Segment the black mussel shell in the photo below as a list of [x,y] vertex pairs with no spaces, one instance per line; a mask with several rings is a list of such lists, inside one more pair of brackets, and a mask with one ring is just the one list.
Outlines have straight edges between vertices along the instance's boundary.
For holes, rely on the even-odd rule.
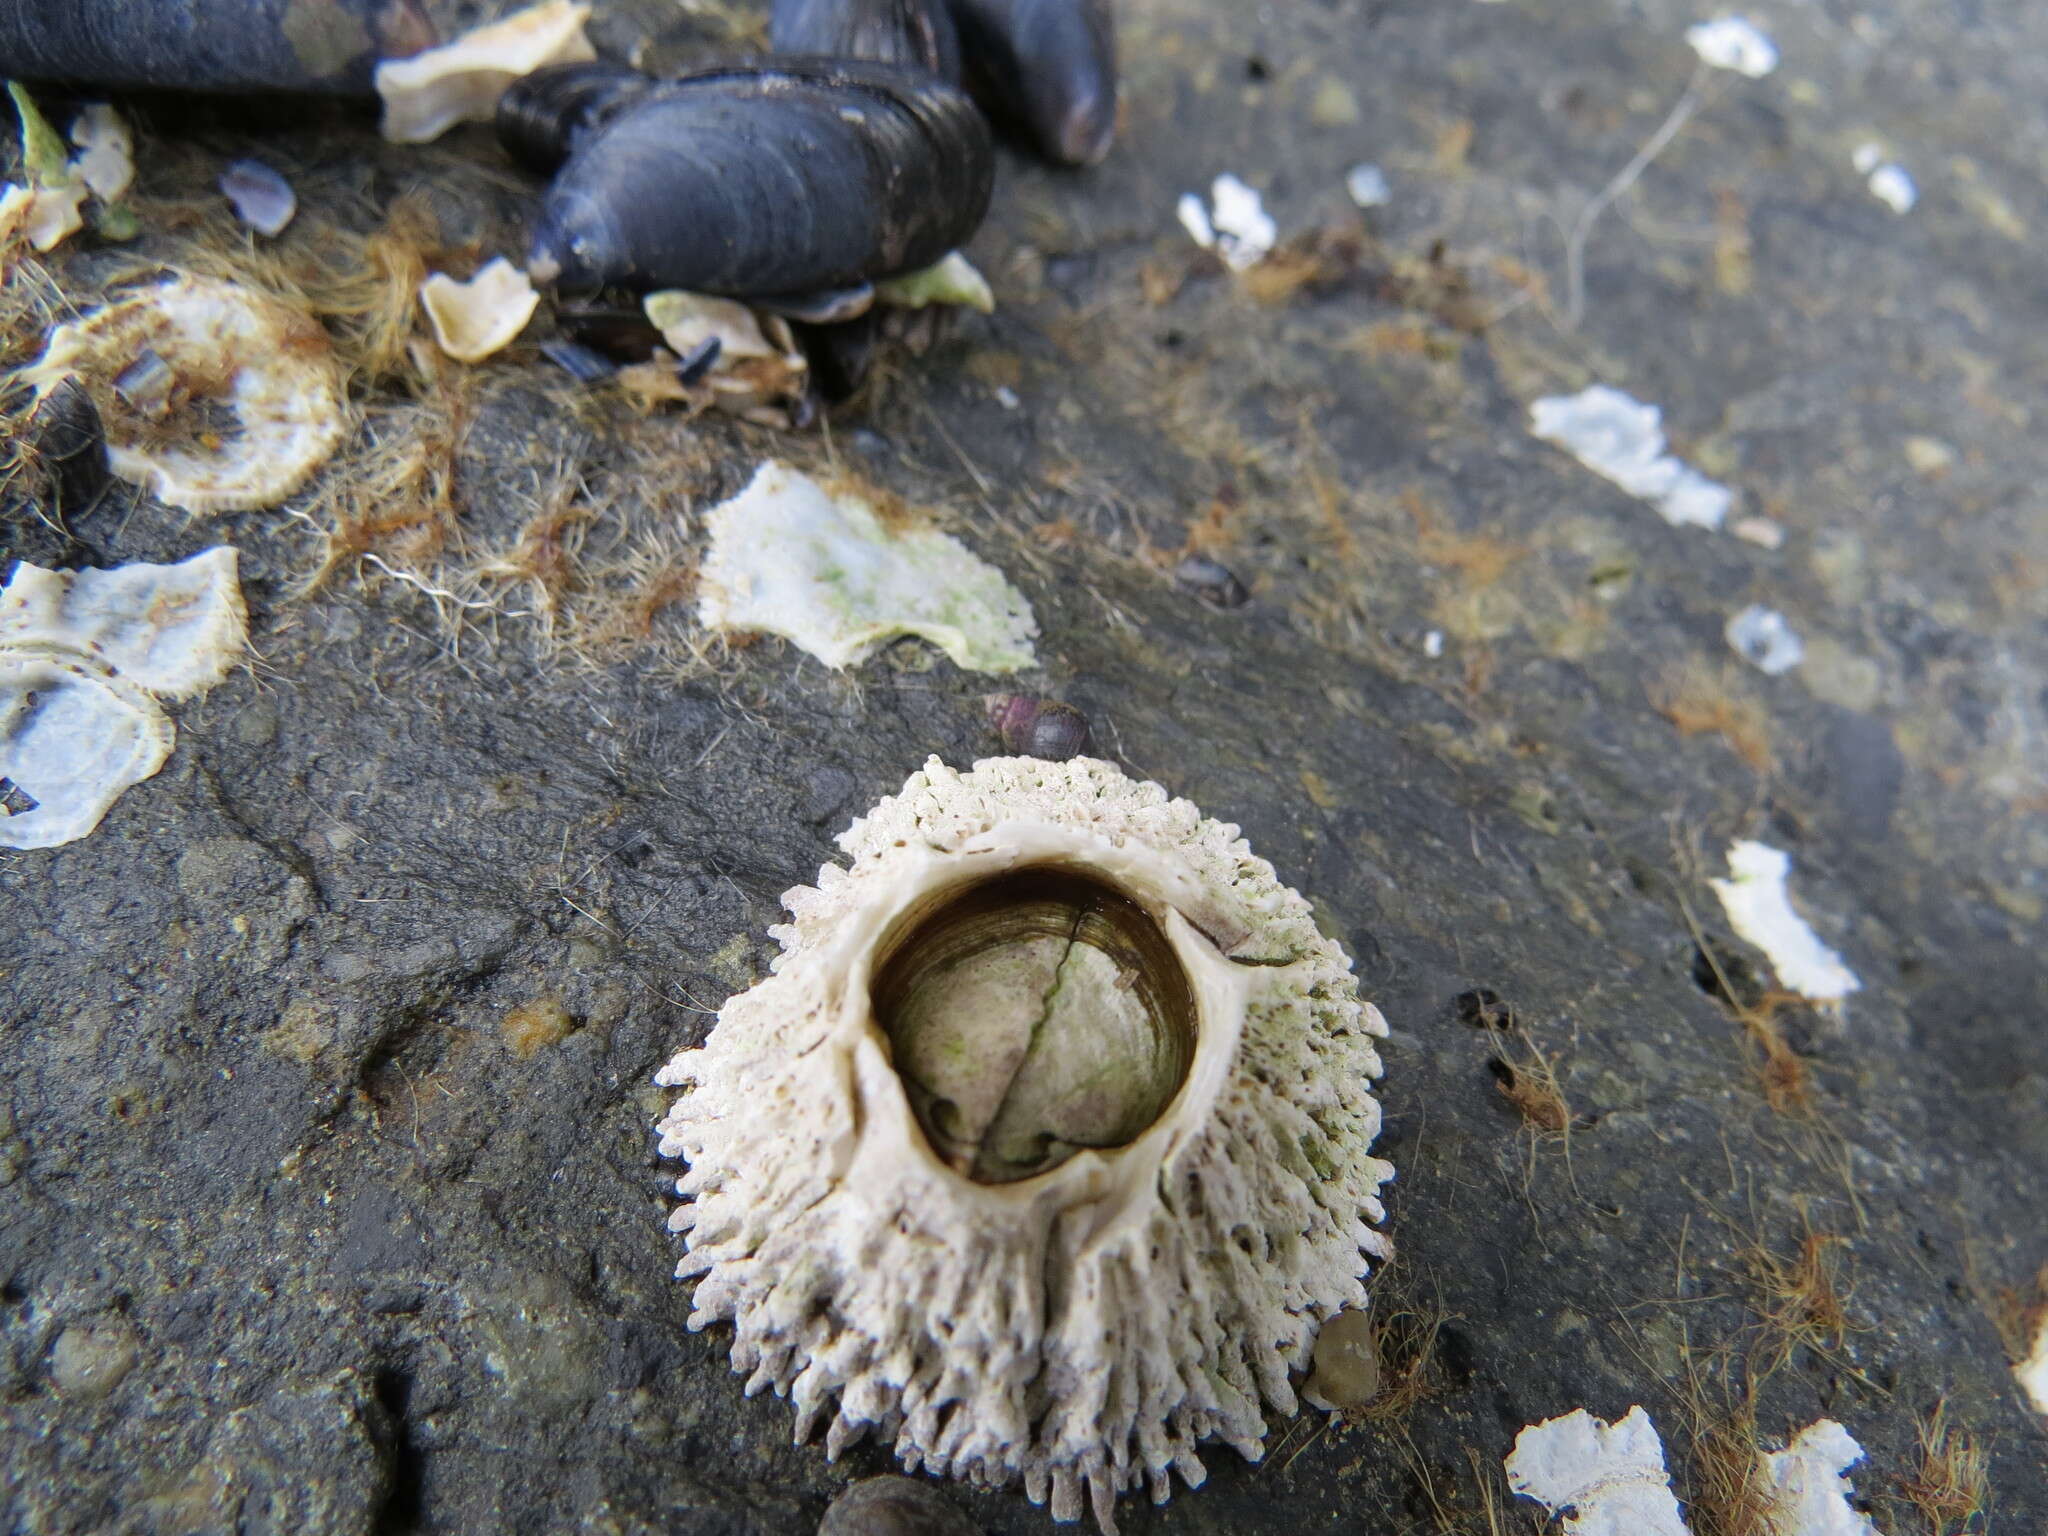
[[500,98],[494,127],[501,144],[514,161],[537,175],[551,175],[589,135],[654,86],[653,78],[624,65],[602,59],[549,66],[515,81]]
[[562,166],[542,204],[527,265],[534,278],[576,291],[614,284],[638,290],[673,288],[743,298],[844,288],[931,264],[969,239],[988,209],[994,156],[987,124],[964,93],[933,77],[843,60],[794,59],[707,71],[658,84],[592,134]]
[[1114,136],[1118,106],[1114,26],[1109,0],[952,0],[973,88],[997,115],[1023,126],[1046,157],[1061,164],[1092,165],[1105,158]]
[[957,28],[944,0],[773,0],[770,23],[770,46],[777,52],[869,60],[929,72],[956,84],[960,80],[961,62]]
[[82,511],[102,493],[111,476],[101,417],[91,396],[76,377],[63,380],[38,404],[27,425],[25,438],[30,460],[42,473],[41,491],[52,520],[61,525],[66,514]]
[[324,91],[368,94],[378,61],[409,56],[437,42],[436,30],[417,0],[0,0],[0,77],[193,92]]
[[931,1485],[902,1476],[888,1475],[871,1478],[851,1486],[831,1503],[815,1536],[979,1536],[979,1527]]

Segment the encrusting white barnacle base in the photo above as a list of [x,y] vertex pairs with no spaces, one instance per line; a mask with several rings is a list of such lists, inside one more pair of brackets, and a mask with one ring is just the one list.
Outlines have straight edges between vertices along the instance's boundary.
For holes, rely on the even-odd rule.
[[[795,921],[770,929],[784,948],[767,979],[727,1003],[703,1047],[678,1053],[657,1081],[684,1090],[659,1126],[662,1153],[689,1159],[670,1227],[688,1235],[679,1277],[697,1277],[691,1328],[731,1321],[733,1368],[793,1400],[799,1442],[825,1417],[829,1457],[867,1431],[891,1438],[904,1466],[993,1486],[1018,1480],[1061,1521],[1079,1518],[1083,1488],[1108,1532],[1117,1494],[1147,1480],[1155,1502],[1205,1476],[1196,1446],[1212,1437],[1257,1460],[1271,1410],[1295,1413],[1289,1371],[1307,1366],[1318,1327],[1344,1308],[1364,1306],[1367,1256],[1386,1256],[1377,1191],[1394,1169],[1368,1152],[1378,1131],[1379,1011],[1358,999],[1347,956],[1231,827],[1099,760],[986,759],[964,774],[934,759],[838,839],[850,861],[783,897]],[[1022,998],[1023,1032],[1003,1035],[1004,1007]],[[994,1072],[995,1096],[977,1112],[978,1075]],[[1001,1139],[1022,1162],[986,1169]],[[1023,1141],[1004,1128],[1016,1113],[1034,1118]]]

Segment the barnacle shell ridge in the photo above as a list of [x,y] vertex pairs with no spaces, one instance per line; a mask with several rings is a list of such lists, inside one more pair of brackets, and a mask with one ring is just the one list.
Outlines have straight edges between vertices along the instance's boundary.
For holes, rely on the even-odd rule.
[[[1256,1460],[1270,1410],[1295,1412],[1289,1371],[1306,1365],[1320,1323],[1365,1301],[1366,1258],[1386,1254],[1377,1191],[1393,1170],[1368,1152],[1378,1129],[1379,1011],[1359,1001],[1342,948],[1319,933],[1307,904],[1228,826],[1099,760],[986,759],[959,773],[934,758],[838,839],[850,863],[784,895],[794,921],[770,930],[783,947],[769,978],[728,1002],[704,1046],[677,1054],[657,1080],[684,1089],[659,1127],[664,1154],[689,1158],[671,1227],[688,1235],[679,1277],[697,1277],[691,1327],[731,1321],[733,1368],[793,1400],[799,1440],[824,1420],[830,1455],[868,1431],[890,1440],[904,1465],[993,1486],[1019,1480],[1061,1520],[1078,1518],[1084,1489],[1107,1530],[1117,1494],[1144,1481],[1163,1500],[1172,1474],[1200,1483],[1199,1442],[1214,1437]],[[1108,887],[1143,911],[1164,935],[1193,999],[1192,1053],[1162,1113],[1122,1145],[1080,1149],[1040,1173],[1006,1183],[977,1182],[941,1159],[921,1125],[869,985],[950,899],[1031,870],[1055,870]]]

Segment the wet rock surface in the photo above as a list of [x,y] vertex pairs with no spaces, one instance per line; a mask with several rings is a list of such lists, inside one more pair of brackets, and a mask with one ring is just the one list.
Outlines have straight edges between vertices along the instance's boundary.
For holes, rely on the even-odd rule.
[[[1232,821],[1316,907],[1395,1030],[1384,1051],[1393,1267],[1376,1286],[1381,1389],[1353,1423],[1273,1423],[1263,1466],[1215,1449],[1204,1488],[1119,1510],[1125,1532],[1484,1532],[1484,1489],[1521,1426],[1583,1406],[1609,1421],[1641,1402],[1663,1431],[1680,1497],[1703,1498],[1697,1419],[1750,1401],[1765,1446],[1827,1414],[1870,1450],[1851,1476],[1886,1530],[1913,1530],[1920,1426],[1938,1407],[1987,1449],[1997,1526],[2048,1526],[2048,1443],[2009,1374],[2010,1331],[2048,1254],[2048,986],[2037,942],[2048,900],[2048,541],[2038,416],[2048,309],[2038,278],[2048,18],[2024,7],[1752,7],[1786,55],[1776,75],[1724,82],[1590,239],[1583,325],[1559,324],[1560,223],[1627,162],[1688,85],[1687,9],[1534,1],[1242,7],[1126,0],[1124,133],[1100,169],[1062,174],[1006,158],[990,224],[969,249],[999,297],[832,429],[837,460],[949,524],[1030,598],[1041,668],[1017,681],[1086,713],[1097,752]],[[842,826],[934,752],[958,765],[997,751],[976,677],[909,640],[842,674],[773,641],[688,661],[688,603],[658,615],[674,646],[588,654],[545,644],[529,603],[470,614],[377,573],[300,597],[314,541],[284,512],[188,519],[120,488],[56,533],[11,505],[9,551],[45,564],[179,559],[224,538],[238,545],[259,664],[177,711],[178,750],[85,841],[0,862],[0,1487],[16,1530],[809,1533],[848,1482],[891,1469],[886,1447],[791,1446],[788,1406],[744,1395],[719,1330],[692,1335],[654,1142],[655,1069],[768,966],[779,892],[812,878]],[[635,425],[551,400],[513,354],[485,373],[457,466],[462,527],[479,548],[518,534],[541,451],[602,477],[661,477],[634,513],[681,537],[788,437],[713,419]],[[1527,434],[1527,402],[1595,381],[1662,405],[1674,449],[1784,528],[1782,549],[1679,526]],[[1835,1015],[1770,998],[1765,961],[1730,935],[1705,883],[1737,836],[1790,849],[1805,914],[1864,984]],[[1260,188],[1281,229],[1280,265],[1232,280],[1174,224],[1174,198],[1230,170]],[[282,168],[350,161],[381,186],[496,154],[480,132],[410,159],[345,117],[264,138]],[[598,7],[598,46],[684,56],[717,29],[654,4]],[[1725,620],[1754,601],[1783,612],[1807,643],[1801,666],[1765,679],[1726,649]],[[1850,164],[1868,138],[1916,173],[1919,205],[1894,215]],[[1048,1528],[1019,1492],[945,1494],[992,1534]],[[1393,198],[1361,225],[1343,179],[1364,158],[1385,166]],[[1249,597],[1222,607],[1175,575],[1199,554]],[[502,185],[474,199],[482,228],[524,206]]]

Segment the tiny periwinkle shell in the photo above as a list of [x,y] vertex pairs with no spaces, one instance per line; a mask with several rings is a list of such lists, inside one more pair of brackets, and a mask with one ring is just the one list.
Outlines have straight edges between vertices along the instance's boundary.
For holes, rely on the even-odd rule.
[[1092,165],[1105,158],[1114,137],[1118,107],[1114,25],[1109,0],[952,0],[973,84],[997,111],[1023,125],[1046,157],[1063,165]]
[[993,181],[993,149],[986,123],[964,93],[934,78],[848,61],[795,60],[707,71],[658,84],[590,135],[561,168],[542,205],[527,266],[537,280],[579,289],[614,283],[638,289],[676,289],[741,298],[844,288],[930,264],[967,241],[986,213]]
[[513,160],[537,175],[551,175],[589,135],[655,86],[653,78],[625,65],[601,59],[550,65],[514,82],[499,100],[493,125],[501,144]]
[[988,718],[1011,754],[1064,762],[1086,751],[1091,733],[1086,716],[1067,704],[1026,695],[991,694],[984,699]]
[[961,61],[957,28],[945,0],[773,0],[769,39],[775,52],[870,60],[910,69],[922,69],[954,83],[960,79]]
[[817,1536],[979,1536],[979,1528],[931,1485],[906,1477],[884,1475],[857,1482],[832,1501],[817,1531]]

